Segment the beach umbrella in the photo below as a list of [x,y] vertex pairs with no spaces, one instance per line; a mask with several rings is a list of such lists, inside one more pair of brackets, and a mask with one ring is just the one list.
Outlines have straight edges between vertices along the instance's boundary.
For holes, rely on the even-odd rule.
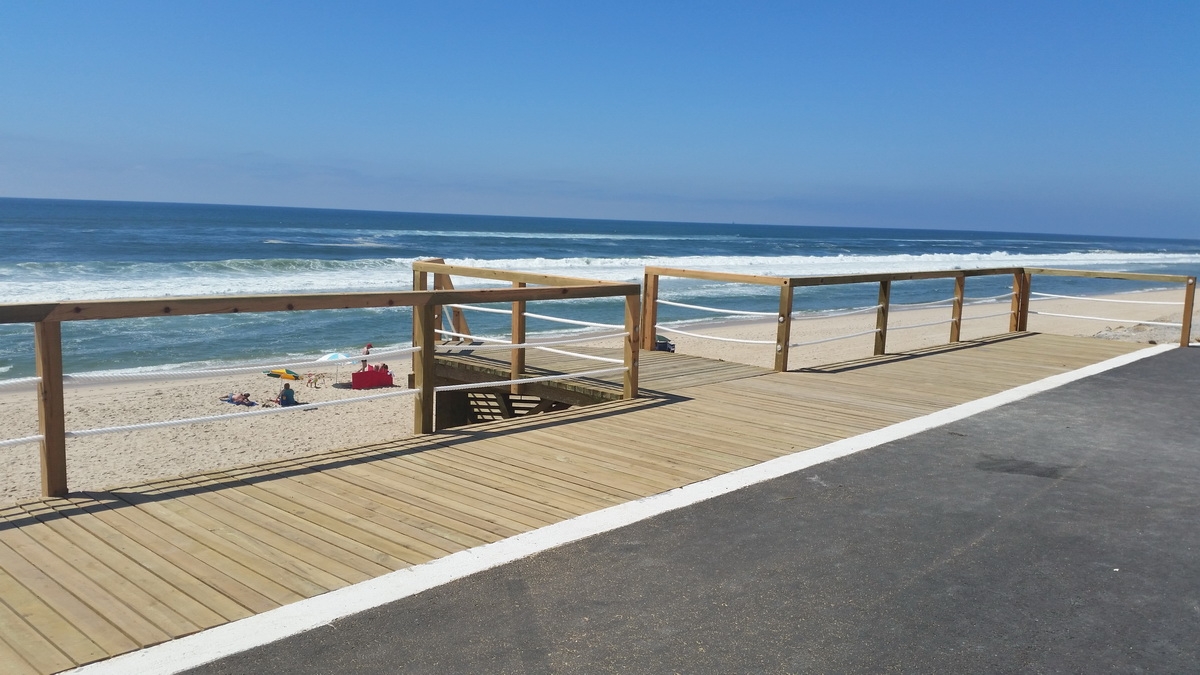
[[265,374],[271,377],[290,380],[300,380],[300,375],[289,369],[281,368],[263,372]]
[[340,367],[342,363],[341,359],[348,359],[352,356],[348,354],[335,352],[326,354],[319,358],[318,361],[336,361],[335,366],[335,370],[334,381],[337,382],[340,371]]

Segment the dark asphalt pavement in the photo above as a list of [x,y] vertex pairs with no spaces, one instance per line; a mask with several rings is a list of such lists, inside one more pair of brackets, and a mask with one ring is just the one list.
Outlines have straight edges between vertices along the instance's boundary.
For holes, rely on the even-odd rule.
[[1177,349],[980,415],[513,563],[189,672],[206,674],[253,673],[1200,673],[1200,349]]

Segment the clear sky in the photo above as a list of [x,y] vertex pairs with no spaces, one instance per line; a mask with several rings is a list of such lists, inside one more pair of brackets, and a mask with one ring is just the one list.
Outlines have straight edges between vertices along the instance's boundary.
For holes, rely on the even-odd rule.
[[1200,238],[1200,2],[1110,1],[678,2],[458,2],[36,2],[0,0],[0,196],[202,202],[437,212],[721,222],[955,228]]

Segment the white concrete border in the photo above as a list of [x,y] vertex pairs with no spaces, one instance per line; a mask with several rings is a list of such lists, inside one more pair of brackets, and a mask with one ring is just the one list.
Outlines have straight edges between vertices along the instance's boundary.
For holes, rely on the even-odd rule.
[[342,618],[538,553],[838,458],[938,427],[1069,383],[1173,349],[1175,345],[1160,345],[1131,353],[861,435],[803,451],[635,501],[621,504],[448,556],[151,647],[63,672],[80,675],[172,674],[328,624]]

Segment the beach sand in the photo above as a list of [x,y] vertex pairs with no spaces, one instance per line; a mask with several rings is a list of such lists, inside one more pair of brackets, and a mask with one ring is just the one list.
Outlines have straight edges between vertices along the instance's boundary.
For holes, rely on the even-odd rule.
[[[95,491],[157,479],[394,440],[412,435],[412,396],[396,397],[309,410],[290,409],[283,413],[67,439],[68,480],[71,491]],[[68,387],[65,396],[67,430],[81,430],[214,415],[262,408],[242,408],[218,400],[230,392],[249,392],[259,403],[275,398],[282,382],[256,373],[240,375]],[[1178,328],[1137,325],[1131,320],[1180,322],[1182,291],[1163,291],[1107,297],[1177,303],[1173,306],[1117,304],[1067,299],[1033,300],[1034,311],[1129,319],[1121,321],[1094,321],[1034,315],[1029,320],[1030,331],[1162,344],[1178,342]],[[40,496],[39,444],[29,443],[0,449],[0,505],[29,500]],[[899,352],[947,343],[949,324],[904,329],[910,326],[949,319],[948,308],[892,309],[887,351]],[[774,346],[715,341],[660,331],[676,344],[676,352],[772,368]],[[0,441],[38,434],[36,394],[28,390],[0,391]],[[873,334],[792,349],[789,367],[795,369],[871,356]],[[353,365],[298,368],[297,372],[321,372],[327,379],[320,387],[306,387],[303,381],[292,383],[301,402],[322,402],[380,393],[387,390],[356,391],[348,388]],[[791,343],[807,342],[874,329],[875,313],[794,321]],[[775,340],[775,321],[732,321],[681,329],[735,340]],[[964,340],[1008,332],[1008,316],[971,320],[976,317],[1008,310],[1007,302],[966,307],[962,332]],[[389,358],[398,386],[407,382],[408,358]],[[1192,338],[1200,338],[1200,317],[1193,317]],[[597,346],[620,347],[613,340]],[[595,365],[581,361],[581,370]]]

